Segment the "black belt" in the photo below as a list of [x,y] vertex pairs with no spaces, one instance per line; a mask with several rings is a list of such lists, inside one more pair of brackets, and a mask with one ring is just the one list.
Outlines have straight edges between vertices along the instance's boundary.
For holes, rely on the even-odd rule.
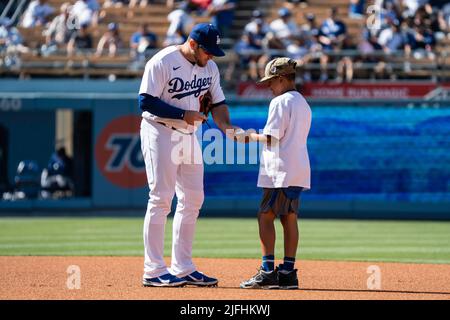
[[158,123],[162,125],[166,126],[166,127],[178,132],[186,135],[192,135],[194,132],[189,133],[180,131],[180,130],[163,122],[155,121]]

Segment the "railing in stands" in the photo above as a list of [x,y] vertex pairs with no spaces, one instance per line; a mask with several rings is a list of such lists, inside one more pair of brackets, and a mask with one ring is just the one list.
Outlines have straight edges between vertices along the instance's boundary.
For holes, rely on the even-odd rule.
[[[140,76],[147,60],[160,49],[149,51],[145,59],[136,60],[131,57],[129,49],[119,49],[115,58],[104,55],[100,57],[95,57],[95,50],[82,51],[69,58],[66,50],[59,50],[48,56],[40,56],[32,54],[24,55],[20,60],[20,64],[14,69],[9,69],[4,66],[0,66],[0,74],[4,75],[20,73],[37,76],[44,72],[49,75],[61,75],[56,71],[67,70],[67,76],[77,76],[102,75],[117,74],[117,76],[135,77]],[[375,58],[382,58],[384,65],[383,69],[392,76],[406,80],[410,74],[412,80],[418,77],[422,79],[426,78],[434,82],[448,81],[450,77],[450,66],[445,58],[448,53],[444,51],[436,54],[435,60],[426,59],[418,60],[414,58],[405,59],[403,51],[387,54],[382,51],[376,51],[367,56]],[[232,78],[244,80],[246,69],[241,66],[237,54],[232,50],[228,50],[226,57],[215,60],[225,76],[228,72],[232,72]],[[358,71],[363,73],[353,78],[357,80],[367,79],[374,80],[386,78],[373,77],[371,70],[374,70],[378,63],[365,61],[354,65],[355,75]],[[328,63],[326,69],[331,75],[330,79],[334,78],[339,57],[347,56],[354,57],[362,54],[356,50],[342,50],[344,51],[326,53],[337,58]],[[299,68],[299,72],[306,70],[313,72],[321,70],[322,66],[317,62],[309,62]],[[265,53],[286,55],[285,51],[250,51],[245,54]],[[405,67],[409,61],[409,72]],[[234,65],[233,71],[226,69]]]
[[9,1],[3,11],[0,16],[0,19],[6,18],[8,14],[8,13],[10,10],[15,1],[16,0],[9,0]]
[[25,5],[30,1],[28,0],[19,0],[19,3],[14,7],[13,5],[18,1],[16,0],[9,0],[9,1],[0,16],[0,19],[8,18],[9,16],[12,21],[14,25],[18,23],[21,16],[25,9]]

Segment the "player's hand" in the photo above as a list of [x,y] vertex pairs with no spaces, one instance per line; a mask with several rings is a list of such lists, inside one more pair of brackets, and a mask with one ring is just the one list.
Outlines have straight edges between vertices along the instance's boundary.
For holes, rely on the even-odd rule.
[[247,135],[246,131],[241,128],[236,128],[234,131],[234,140],[240,143],[248,143]]
[[189,111],[189,110],[185,112],[183,120],[187,122],[190,125],[195,125],[195,123],[202,123],[207,120],[207,118],[203,113],[195,111]]
[[248,143],[251,141],[250,138],[250,133],[255,131],[250,129],[246,131],[241,128],[237,127],[235,127],[233,134],[233,136],[234,140],[240,143]]

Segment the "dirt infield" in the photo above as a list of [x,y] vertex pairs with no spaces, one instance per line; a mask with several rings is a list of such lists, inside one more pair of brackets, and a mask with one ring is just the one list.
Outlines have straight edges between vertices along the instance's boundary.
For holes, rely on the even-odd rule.
[[[183,300],[212,299],[221,300],[256,299],[260,300],[326,299],[445,299],[450,300],[450,265],[350,262],[318,261],[299,261],[300,290],[293,291],[277,290],[247,290],[239,289],[239,283],[255,274],[260,261],[252,259],[213,259],[195,258],[195,262],[200,271],[219,277],[219,288],[198,288],[194,287],[174,288],[145,288],[140,285],[142,270],[143,258],[133,257],[12,257],[1,256],[0,261],[0,299],[112,299]],[[377,289],[369,289],[367,283],[370,275],[368,268],[374,265],[379,266],[381,287]],[[80,271],[80,289],[72,288],[77,285],[75,273],[71,273],[79,267]]]

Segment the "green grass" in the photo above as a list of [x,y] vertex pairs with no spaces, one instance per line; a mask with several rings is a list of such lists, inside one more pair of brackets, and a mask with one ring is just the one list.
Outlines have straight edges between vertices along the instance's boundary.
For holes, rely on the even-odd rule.
[[[426,263],[450,263],[450,222],[392,221],[324,220],[300,220],[300,242],[297,258],[302,259],[372,261]],[[143,218],[0,218],[0,255],[91,255],[114,256],[143,256],[142,231]],[[199,218],[193,252],[195,257],[254,258],[260,258],[260,248],[256,218],[245,219]],[[276,255],[278,259],[283,256],[283,239],[281,225],[276,221],[277,235]],[[170,255],[172,219],[169,219],[166,229],[165,254]]]

